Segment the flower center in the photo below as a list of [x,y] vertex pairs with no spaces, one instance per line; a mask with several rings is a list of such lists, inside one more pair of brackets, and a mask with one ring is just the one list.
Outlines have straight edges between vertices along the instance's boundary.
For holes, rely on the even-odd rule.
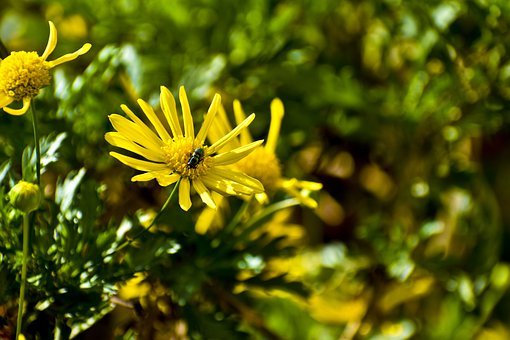
[[173,173],[178,173],[183,177],[187,177],[193,180],[194,179],[206,174],[211,165],[211,158],[207,153],[207,146],[193,146],[193,138],[177,137],[167,141],[162,149],[165,154],[165,161]]
[[271,190],[275,189],[281,177],[281,167],[277,158],[272,152],[268,152],[264,147],[258,147],[246,157],[242,159],[235,164],[238,169],[261,182],[267,190]]
[[2,91],[8,96],[18,101],[28,97],[31,98],[36,96],[42,87],[49,85],[50,81],[49,67],[47,62],[42,59],[36,52],[30,52],[20,51],[18,52],[13,52],[7,57],[0,61],[0,91]]

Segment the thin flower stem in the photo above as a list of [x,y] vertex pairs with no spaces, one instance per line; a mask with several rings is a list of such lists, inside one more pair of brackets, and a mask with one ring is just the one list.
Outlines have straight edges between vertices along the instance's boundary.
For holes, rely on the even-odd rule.
[[300,201],[294,198],[290,198],[290,199],[283,200],[273,204],[269,206],[260,213],[255,216],[254,217],[246,226],[248,228],[258,223],[263,219],[271,215],[280,210],[294,206],[300,205]]
[[18,339],[21,332],[22,321],[25,292],[27,271],[28,256],[29,248],[29,214],[24,212],[23,217],[23,251],[22,264],[21,283],[19,297],[19,301],[17,321],[16,334],[16,339]]
[[55,336],[55,340],[65,340],[70,339],[71,329],[66,323],[64,319],[60,317],[56,319]]
[[160,210],[156,215],[152,221],[147,228],[145,228],[137,234],[132,238],[126,241],[110,253],[109,253],[104,257],[109,256],[110,256],[114,254],[129,245],[137,239],[146,232],[147,232],[154,226],[156,221],[158,220],[162,213],[164,211],[171,201],[180,184],[181,178],[176,182],[176,183],[169,196],[164,204]]
[[284,209],[294,206],[300,205],[300,201],[294,198],[290,198],[273,204],[267,207],[262,211],[258,214],[254,216],[251,220],[246,223],[245,227],[241,233],[238,238],[240,240],[244,240],[267,218],[278,211]]
[[37,119],[34,106],[34,105],[33,101],[30,107],[32,114],[33,131],[35,147],[36,155],[36,167],[37,185],[39,185],[40,187],[41,169],[41,157],[40,144],[38,136],[38,130]]
[[[299,205],[300,201],[294,198],[290,198],[273,204],[267,207],[244,224],[242,231],[237,235],[229,239],[233,248],[234,244],[239,244],[247,240],[253,231],[260,227],[260,224],[270,216],[280,210]],[[214,253],[211,259],[216,259],[220,258],[233,249],[227,246],[225,246]],[[237,219],[239,215],[243,215],[246,209],[242,209],[245,207],[241,207],[240,209],[234,217],[233,220]],[[226,227],[229,228],[232,222]],[[235,225],[236,225],[240,222],[238,220]],[[238,213],[243,210],[241,214]]]
[[1,39],[0,40],[0,58],[3,59],[10,55],[9,51],[3,43]]
[[223,230],[223,234],[228,235],[232,232],[232,231],[241,221],[241,220],[245,214],[250,204],[251,200],[246,200],[238,210],[230,222]]

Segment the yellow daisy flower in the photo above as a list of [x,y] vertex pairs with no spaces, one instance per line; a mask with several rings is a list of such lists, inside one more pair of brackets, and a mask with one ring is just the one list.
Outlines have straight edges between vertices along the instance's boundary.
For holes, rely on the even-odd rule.
[[144,160],[113,152],[109,154],[126,165],[145,173],[132,177],[132,181],[147,181],[156,179],[161,186],[168,186],[180,180],[179,189],[179,204],[184,211],[191,207],[190,192],[192,186],[200,196],[203,202],[215,210],[216,204],[209,190],[225,195],[251,195],[255,193],[262,193],[264,189],[261,183],[242,172],[233,170],[227,167],[245,157],[264,141],[259,140],[223,153],[219,152],[254,120],[255,114],[251,115],[238,124],[235,128],[228,131],[210,146],[204,144],[206,136],[216,116],[221,100],[219,94],[215,95],[199,131],[195,136],[192,116],[184,87],[180,88],[179,94],[184,126],[183,132],[178,118],[175,100],[168,88],[161,86],[160,103],[169,131],[150,106],[140,98],[137,102],[155,130],[150,128],[125,105],[120,106],[130,119],[116,114],[108,116],[116,132],[108,132],[104,137],[111,145],[119,147],[145,158]]
[[[278,140],[281,124],[284,114],[284,107],[282,101],[277,98],[272,101],[270,106],[271,112],[271,119],[268,136],[265,145],[257,148],[249,155],[235,164],[236,169],[240,170],[252,177],[261,181],[267,192],[273,192],[281,189],[299,200],[302,204],[311,208],[317,208],[317,202],[310,197],[311,192],[320,190],[322,187],[322,183],[298,180],[294,178],[287,178],[283,177],[280,163],[275,153],[276,147]],[[219,116],[210,131],[209,136],[210,141],[215,141],[230,125],[224,109],[220,107]],[[252,143],[252,136],[247,128],[240,133],[240,138],[232,140],[228,147],[235,148]],[[245,114],[239,101],[235,100],[233,104],[234,112],[236,123],[245,119]],[[266,193],[255,194],[257,199],[261,204],[267,202],[268,198]]]
[[[53,23],[49,20],[50,32],[48,42],[45,50],[40,57],[37,52],[31,52],[21,51],[13,52],[3,60],[0,60],[0,107],[6,112],[12,115],[21,115],[25,113],[30,106],[32,98],[36,96],[43,87],[49,85],[51,77],[49,71],[52,68],[66,62],[73,60],[87,52],[91,48],[91,44],[87,43],[74,53],[70,53],[51,61],[47,61],[48,56],[52,53],[56,46],[57,42],[57,32]],[[15,101],[23,101],[23,106],[19,109],[14,109],[6,107]]]

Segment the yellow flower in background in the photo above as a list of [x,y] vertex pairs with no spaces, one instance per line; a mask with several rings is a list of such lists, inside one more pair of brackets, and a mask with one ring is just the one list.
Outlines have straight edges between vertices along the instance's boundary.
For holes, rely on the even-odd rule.
[[[294,178],[287,178],[283,177],[280,163],[275,153],[284,112],[284,106],[280,99],[276,98],[271,103],[271,121],[266,144],[258,147],[246,157],[237,162],[233,167],[260,181],[264,186],[267,192],[254,194],[259,203],[267,203],[269,199],[266,193],[270,193],[279,190],[283,190],[300,201],[304,205],[313,209],[317,207],[317,202],[309,196],[314,191],[322,189],[322,183],[298,180]],[[217,118],[213,123],[207,136],[210,142],[214,143],[232,128],[224,108],[220,105]],[[214,210],[204,209],[197,220],[195,228],[197,233],[203,234],[212,228],[216,228],[222,224],[222,216]],[[253,139],[248,129],[244,129],[237,138],[233,138],[225,145],[225,149],[230,150],[251,144]],[[238,100],[234,100],[233,106],[236,123],[239,123],[246,119],[241,104]],[[222,202],[222,198],[217,196],[216,203]]]
[[219,94],[215,95],[198,133],[195,135],[192,116],[184,87],[180,88],[179,95],[182,111],[184,132],[181,128],[177,113],[176,102],[170,91],[165,87],[161,87],[160,104],[170,130],[169,132],[152,108],[144,101],[139,98],[138,103],[155,131],[150,128],[125,105],[120,106],[130,119],[113,113],[109,118],[116,132],[106,133],[105,138],[111,145],[122,148],[146,159],[144,160],[114,152],[109,154],[128,166],[145,173],[132,177],[132,181],[147,181],[156,179],[161,186],[168,186],[180,180],[179,189],[179,204],[184,211],[191,207],[190,193],[191,185],[200,196],[203,202],[211,208],[216,209],[216,204],[211,194],[210,190],[223,195],[250,195],[264,192],[262,184],[244,173],[226,167],[245,157],[263,142],[262,140],[253,142],[225,152],[220,152],[225,146],[253,121],[256,115],[252,114],[209,146],[204,144],[206,136],[216,116],[221,100]]
[[151,287],[150,283],[146,282],[147,274],[139,272],[135,273],[134,277],[119,285],[119,290],[118,294],[121,299],[126,300],[130,300],[136,298],[141,298],[146,296],[151,293]]
[[[282,171],[280,163],[275,153],[280,131],[281,124],[284,114],[284,106],[280,99],[276,98],[271,103],[271,121],[268,136],[265,145],[257,148],[252,153],[235,164],[236,169],[244,172],[250,176],[261,181],[267,192],[273,192],[279,190],[283,190],[300,201],[304,205],[311,208],[317,208],[317,202],[309,196],[311,192],[320,190],[322,187],[322,183],[298,180],[294,178],[286,178],[282,176]],[[230,124],[224,110],[220,109],[219,118],[213,125],[209,134],[209,138],[211,142],[216,140],[224,131],[229,129]],[[231,141],[230,147],[233,148],[252,143],[252,136],[247,128],[241,132],[239,139],[235,139]],[[236,122],[242,121],[245,117],[241,104],[238,100],[235,100],[233,105]],[[266,203],[268,198],[266,193],[261,193],[256,195],[257,200],[262,203]]]
[[[49,71],[52,68],[66,62],[73,60],[87,52],[92,46],[88,43],[84,44],[79,50],[65,55],[52,61],[47,61],[48,56],[54,51],[57,43],[57,32],[53,23],[49,20],[50,32],[48,42],[45,50],[40,57],[37,52],[31,52],[21,51],[13,52],[4,59],[0,61],[0,108],[12,115],[22,115],[27,111],[30,106],[32,98],[36,96],[43,87],[49,85],[51,77]],[[19,109],[14,109],[6,107],[15,101],[23,101],[23,106]]]

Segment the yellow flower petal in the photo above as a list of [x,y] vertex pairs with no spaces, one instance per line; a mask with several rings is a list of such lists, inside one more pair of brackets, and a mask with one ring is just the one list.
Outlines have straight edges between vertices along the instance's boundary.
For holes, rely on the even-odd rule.
[[221,103],[218,109],[218,112],[216,121],[219,122],[219,129],[221,133],[220,137],[224,136],[226,134],[233,129],[228,118],[225,110],[222,104],[221,106]]
[[200,179],[194,179],[192,182],[193,186],[197,192],[200,196],[203,202],[211,208],[216,210],[216,205],[211,196],[210,193],[206,187]]
[[302,192],[298,191],[295,187],[290,187],[288,188],[284,188],[285,191],[298,200],[301,204],[310,208],[313,209],[317,208],[318,204],[316,201],[308,196],[309,192]]
[[147,126],[130,108],[123,104],[120,106],[123,112],[138,126],[137,129],[138,130],[142,133],[148,138],[156,143],[155,145],[161,146],[164,144],[162,140],[154,133],[152,129]]
[[312,191],[316,191],[321,190],[323,186],[322,183],[317,182],[307,181],[298,180],[294,178],[290,179],[283,179],[281,185],[285,188],[291,187],[295,187],[304,189]]
[[259,140],[235,149],[221,154],[219,154],[213,157],[214,163],[216,165],[225,165],[232,164],[247,156],[250,153],[257,147],[263,143],[263,140]]
[[[246,117],[240,101],[236,99],[233,103],[234,114],[235,116],[236,124],[240,124],[245,118]],[[253,140],[250,133],[248,129],[244,129],[241,133],[240,136],[240,140],[242,145],[247,144],[252,142]]]
[[172,184],[178,181],[181,176],[178,174],[164,174],[162,175],[156,174],[156,180],[157,180],[159,185],[163,186],[167,186]]
[[248,117],[226,135],[221,138],[208,148],[208,150],[210,154],[214,153],[218,151],[227,143],[232,139],[234,138],[255,119],[255,114],[252,114]]
[[[199,234],[205,234],[212,227],[218,225],[222,225],[221,220],[222,222],[222,214],[220,214],[218,209],[211,209],[207,206],[200,214],[196,222],[195,227],[195,231]],[[216,203],[217,207],[222,206],[223,197],[220,193],[212,192],[211,194],[213,199]]]
[[301,204],[313,209],[317,208],[317,202],[309,196],[312,191],[317,191],[322,188],[322,184],[317,182],[303,181],[297,180],[295,177],[290,179],[282,179],[279,184],[280,187],[292,196],[299,200]]
[[19,109],[15,109],[9,108],[5,106],[4,105],[3,110],[9,114],[19,116],[17,115],[22,115],[26,113],[26,112],[30,106],[31,100],[31,98],[27,97],[25,98],[23,98],[23,104],[22,108]]
[[167,172],[168,174],[168,170],[165,170],[161,171],[153,171],[137,175],[132,177],[131,180],[132,182],[141,181],[149,181],[158,178],[158,177],[166,175]]
[[44,52],[43,53],[41,57],[45,61],[49,55],[53,52],[56,46],[57,42],[57,31],[52,21],[49,21],[50,31],[48,42]]
[[192,117],[189,104],[186,93],[184,87],[185,86],[181,86],[179,92],[179,97],[181,105],[182,110],[184,127],[185,137],[195,138],[194,137],[194,129]]
[[256,199],[258,203],[259,201],[259,204],[267,204],[269,201],[269,199],[266,193],[259,193],[254,195]]
[[280,131],[281,124],[284,114],[284,108],[283,104],[280,99],[276,98],[271,102],[270,110],[271,108],[271,121],[267,141],[265,147],[267,151],[274,153],[275,151]]
[[215,167],[209,171],[210,174],[215,175],[234,181],[254,190],[255,193],[264,192],[264,188],[262,184],[257,180],[241,172],[236,171],[225,168]]
[[139,182],[149,181],[155,179],[156,177],[153,173],[149,172],[150,173],[147,173],[136,175],[131,178],[131,181],[134,182],[141,181]]
[[158,152],[153,149],[149,149],[142,147],[135,143],[131,141],[126,139],[124,136],[117,132],[110,132],[105,134],[105,140],[113,146],[119,147],[137,154],[149,160],[156,162],[164,162],[165,160],[164,154],[162,152]]
[[156,130],[161,140],[166,141],[170,139],[171,139],[171,137],[168,133],[168,132],[159,119],[151,106],[143,100],[139,98],[137,102],[149,120]]
[[182,178],[182,179],[179,186],[179,204],[182,209],[186,211],[190,209],[191,205],[190,192],[190,182],[188,178]]
[[322,183],[307,181],[299,181],[300,183],[301,188],[313,191],[317,191],[322,189],[323,188],[323,184]]
[[111,123],[116,130],[124,137],[129,140],[131,140],[144,147],[150,149],[157,150],[164,146],[164,144],[152,131],[144,129],[144,126],[135,123],[117,114],[112,114],[108,116]]
[[167,168],[166,164],[157,163],[146,161],[141,160],[127,156],[114,152],[109,152],[110,155],[126,165],[131,167],[137,170],[144,171],[154,171],[163,170]]
[[237,193],[246,194],[252,194],[253,190],[247,187],[228,179],[224,178],[217,174],[208,172],[209,173],[202,177],[201,179],[207,187],[213,190],[223,193],[227,195],[236,195]]
[[6,95],[2,93],[0,93],[0,108],[2,108],[10,104],[14,101],[13,98]]
[[[232,129],[223,105],[220,104],[218,108],[218,112],[207,135],[207,139],[209,140],[210,144],[213,144],[231,131]],[[238,139],[234,138],[228,143],[224,146],[224,150],[228,151],[236,148],[241,146]]]
[[233,181],[230,181],[215,175],[208,174],[200,178],[204,184],[209,188],[224,195],[249,195],[253,194],[253,189]]
[[162,86],[160,88],[161,92],[160,97],[160,105],[163,111],[171,129],[172,133],[174,137],[182,137],[183,135],[177,114],[176,103],[174,98],[170,91],[166,87]]
[[72,53],[66,54],[52,61],[48,62],[50,68],[52,68],[61,64],[67,62],[71,61],[82,55],[86,53],[90,50],[92,44],[86,43],[78,50]]
[[225,196],[236,195],[237,193],[232,185],[230,185],[225,182],[220,183],[220,181],[214,179],[214,177],[210,176],[205,176],[201,178],[206,187],[210,188],[212,190]]
[[207,134],[216,116],[218,110],[218,106],[219,106],[221,102],[221,98],[219,94],[215,94],[215,95],[207,113],[204,121],[195,139],[195,146],[199,146],[203,145]]

